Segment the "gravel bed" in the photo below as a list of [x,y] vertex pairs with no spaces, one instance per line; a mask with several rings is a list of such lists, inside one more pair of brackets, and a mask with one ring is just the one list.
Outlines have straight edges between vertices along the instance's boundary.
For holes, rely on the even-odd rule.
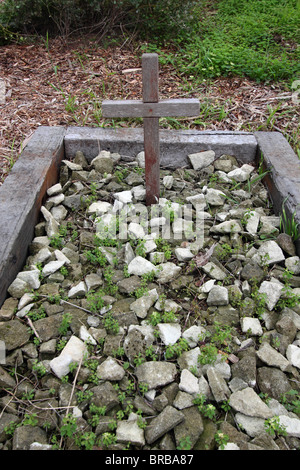
[[262,181],[264,169],[239,162],[234,156],[224,155],[216,159],[213,150],[189,155],[190,167],[173,170],[161,169],[161,196],[156,206],[145,206],[144,153],[138,154],[134,162],[121,155],[103,151],[89,163],[82,153],[78,151],[73,161],[62,161],[59,183],[48,190],[26,264],[8,289],[9,294],[0,312],[0,450],[54,449],[165,450],[294,450],[300,448],[300,263],[291,234],[285,233],[284,221],[272,212],[272,205]]

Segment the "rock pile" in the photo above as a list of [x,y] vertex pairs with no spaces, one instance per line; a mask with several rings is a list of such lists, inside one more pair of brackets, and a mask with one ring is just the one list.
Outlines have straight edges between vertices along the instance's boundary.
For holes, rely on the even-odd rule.
[[156,206],[146,207],[142,153],[132,162],[116,153],[102,152],[89,164],[82,153],[78,152],[73,162],[63,160],[59,183],[49,189],[33,239],[26,265],[9,287],[7,299],[0,310],[0,344],[5,345],[6,360],[0,367],[0,449],[90,449],[95,448],[152,450],[194,449],[275,450],[300,449],[300,305],[300,262],[291,236],[281,232],[280,218],[274,215],[267,192],[262,183],[261,171],[248,164],[241,164],[232,156],[224,155],[218,158],[210,151],[189,155],[191,167],[174,171],[161,170],[161,198]]

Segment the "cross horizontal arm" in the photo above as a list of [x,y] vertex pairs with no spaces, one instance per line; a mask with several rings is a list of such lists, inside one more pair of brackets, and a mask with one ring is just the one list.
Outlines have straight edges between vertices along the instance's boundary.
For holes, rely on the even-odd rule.
[[112,117],[116,118],[123,117],[164,117],[187,116],[198,116],[200,111],[200,105],[199,100],[191,98],[193,99],[172,99],[162,100],[156,103],[144,103],[143,101],[135,100],[104,100],[102,103],[102,113],[103,117]]

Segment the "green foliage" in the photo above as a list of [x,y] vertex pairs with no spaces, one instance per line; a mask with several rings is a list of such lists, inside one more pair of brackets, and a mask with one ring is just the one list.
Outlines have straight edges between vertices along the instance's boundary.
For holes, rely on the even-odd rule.
[[267,81],[293,79],[299,74],[299,29],[300,13],[299,2],[292,0],[287,0],[283,2],[279,0],[266,0],[234,1],[222,0],[211,5],[211,2],[201,2],[198,7],[197,16],[198,20],[192,34],[178,34],[179,51],[172,58],[168,57],[167,62],[171,60],[175,66],[188,75],[201,78],[215,78],[221,76],[245,76],[257,81]]
[[88,28],[97,33],[112,33],[114,28],[129,31],[137,31],[141,36],[164,37],[177,34],[179,29],[187,29],[193,18],[192,12],[194,4],[198,3],[194,0],[154,0],[150,2],[144,0],[34,0],[4,0],[0,7],[0,36],[5,40],[11,40],[15,32],[27,34],[42,34],[51,33],[66,36],[81,28]]

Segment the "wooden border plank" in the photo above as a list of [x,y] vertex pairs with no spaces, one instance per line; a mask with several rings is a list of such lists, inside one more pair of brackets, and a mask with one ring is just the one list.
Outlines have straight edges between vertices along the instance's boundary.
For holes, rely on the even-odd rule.
[[5,299],[7,289],[23,266],[26,259],[28,247],[34,237],[34,227],[38,219],[40,209],[44,197],[48,188],[57,182],[61,160],[64,156],[64,137],[67,129],[60,127],[53,127],[41,126],[35,132],[0,189],[0,307]]

